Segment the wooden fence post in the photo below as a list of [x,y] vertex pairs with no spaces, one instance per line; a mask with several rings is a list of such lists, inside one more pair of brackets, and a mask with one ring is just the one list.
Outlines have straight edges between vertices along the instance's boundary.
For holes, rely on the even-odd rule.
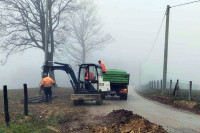
[[176,96],[179,95],[180,90],[179,85],[179,80],[177,78],[177,92]]
[[151,81],[149,81],[149,89],[151,89]]
[[150,89],[152,89],[151,80],[150,82]]
[[148,87],[150,90],[150,81]]
[[172,80],[170,80],[170,87],[169,94],[171,94],[172,86]]
[[162,91],[163,86],[162,81],[162,80],[161,81],[161,87],[160,87]]
[[189,96],[188,100],[191,100],[191,96],[192,88],[192,81],[190,81],[189,90]]
[[157,80],[157,89],[159,89],[159,80]]
[[7,125],[8,128],[9,126],[10,118],[9,114],[8,103],[8,99],[7,86],[5,86],[7,85],[3,86],[4,98],[4,111],[5,117],[5,121]]
[[24,86],[24,115],[27,116],[28,116],[28,97],[27,84],[22,85]]
[[177,96],[180,92],[179,84],[179,80],[177,78],[177,80],[173,94],[175,96]]

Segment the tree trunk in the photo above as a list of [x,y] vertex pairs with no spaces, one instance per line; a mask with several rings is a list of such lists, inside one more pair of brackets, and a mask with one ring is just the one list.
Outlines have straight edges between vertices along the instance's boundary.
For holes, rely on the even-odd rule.
[[86,53],[85,46],[84,42],[82,42],[83,46],[83,53],[82,62],[84,65],[86,58]]
[[[51,16],[52,12],[51,14],[52,4],[52,0],[49,0],[49,29],[50,33],[49,34],[50,36],[51,50],[49,54],[49,61],[50,61],[49,65],[53,66],[53,62],[54,48],[54,36],[52,28],[52,14]],[[55,76],[54,71],[50,71],[49,74],[49,75],[55,82]]]
[[[48,59],[50,67],[51,66],[53,66],[53,54],[51,53],[49,53],[49,58]],[[55,82],[55,76],[54,71],[49,71],[49,75]]]

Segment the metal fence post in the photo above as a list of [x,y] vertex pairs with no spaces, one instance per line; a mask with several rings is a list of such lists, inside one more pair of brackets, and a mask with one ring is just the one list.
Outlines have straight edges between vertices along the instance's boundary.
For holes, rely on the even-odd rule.
[[189,96],[188,100],[191,100],[191,96],[192,88],[192,81],[190,81],[189,90]]
[[163,86],[162,81],[162,80],[161,81],[161,87],[160,87],[162,91]]
[[28,116],[28,97],[27,84],[22,85],[24,86],[24,115],[27,116]]
[[8,127],[9,127],[10,118],[9,114],[8,103],[8,99],[7,86],[5,86],[7,85],[3,86],[4,98],[4,111],[5,117],[5,121]]
[[153,81],[151,81],[152,83],[152,90],[154,88]]

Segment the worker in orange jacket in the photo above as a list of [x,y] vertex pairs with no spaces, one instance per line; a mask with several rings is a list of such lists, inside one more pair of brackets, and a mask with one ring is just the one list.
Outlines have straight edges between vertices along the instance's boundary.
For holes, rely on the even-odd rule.
[[40,84],[40,87],[43,87],[44,93],[45,93],[46,103],[51,102],[52,102],[52,84],[55,85],[55,81],[51,78],[47,76],[49,75],[45,74],[44,73],[43,78]]
[[98,61],[102,68],[102,72],[104,73],[107,72],[106,68],[104,64],[104,63],[99,60],[100,61]]
[[86,76],[85,74],[85,80],[90,80],[88,79],[93,80],[94,79],[94,75],[90,72],[89,73],[87,69],[85,72]]

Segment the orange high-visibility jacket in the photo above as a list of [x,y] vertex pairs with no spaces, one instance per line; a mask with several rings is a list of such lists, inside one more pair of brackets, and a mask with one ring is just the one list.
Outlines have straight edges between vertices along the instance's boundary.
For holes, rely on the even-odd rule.
[[88,80],[90,76],[90,80],[94,79],[94,76],[90,71],[88,75],[88,71],[86,71],[85,81],[86,80]]
[[107,72],[106,68],[103,62],[100,62],[100,64],[102,68],[102,72]]
[[42,86],[45,87],[52,87],[50,86],[56,82],[54,81],[53,80],[53,79],[49,77],[45,77],[45,79],[44,77],[40,84],[41,88]]

